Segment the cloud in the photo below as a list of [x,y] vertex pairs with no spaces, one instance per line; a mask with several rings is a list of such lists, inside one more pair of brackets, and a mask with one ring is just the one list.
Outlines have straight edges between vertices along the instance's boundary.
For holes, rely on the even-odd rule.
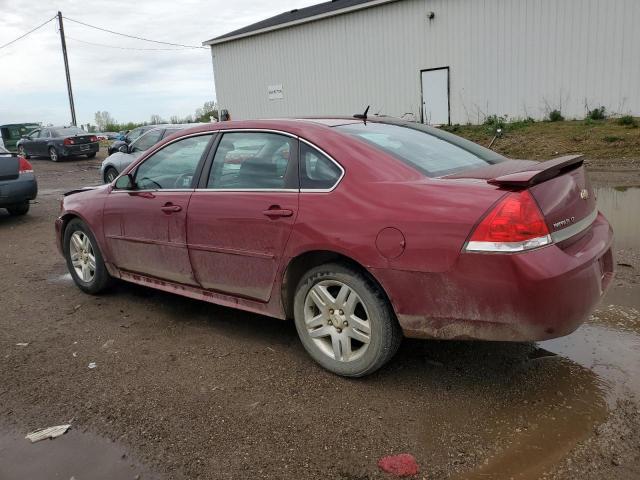
[[[144,121],[155,113],[167,118],[173,115],[186,116],[207,101],[215,98],[210,52],[206,49],[168,51],[162,50],[129,50],[88,45],[82,41],[125,48],[173,48],[168,46],[125,38],[92,29],[70,21],[65,21],[69,62],[78,123],[93,122],[96,110],[107,110],[119,121]],[[180,2],[141,0],[134,2],[127,0],[93,1],[69,0],[0,0],[0,45],[10,41],[61,11],[66,17],[127,34],[175,43],[199,45],[204,41],[279,13],[317,3],[312,0],[278,0],[271,2],[252,0],[224,1],[184,0]],[[59,124],[69,124],[70,116],[57,20],[53,20],[41,29],[0,52],[0,123],[31,121]]]

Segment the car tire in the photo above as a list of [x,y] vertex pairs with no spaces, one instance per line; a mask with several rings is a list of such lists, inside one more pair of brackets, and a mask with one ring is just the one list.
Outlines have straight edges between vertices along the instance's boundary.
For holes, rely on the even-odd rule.
[[58,154],[57,150],[53,146],[48,148],[49,158],[54,162],[58,162],[61,158]]
[[111,167],[107,167],[104,174],[104,179],[105,183],[111,183],[117,178],[118,174],[117,170],[115,168]]
[[7,207],[7,211],[8,211],[10,215],[16,216],[20,216],[25,215],[29,212],[30,206],[29,201],[25,201],[25,202]]
[[20,155],[26,159],[30,159],[30,156],[27,154],[23,145],[19,145],[21,146],[18,146],[18,151],[19,155]]
[[83,291],[90,294],[97,294],[105,290],[112,284],[113,280],[106,268],[101,252],[93,234],[83,221],[77,218],[70,221],[64,230],[63,243],[63,249],[68,269],[76,285]]
[[340,264],[327,264],[315,268],[306,273],[298,284],[294,300],[294,321],[302,344],[311,357],[324,368],[339,375],[349,377],[361,377],[372,373],[389,361],[396,354],[402,339],[402,332],[391,306],[385,295],[375,283],[360,271]]
[[87,158],[89,159],[93,159],[92,158],[96,157],[96,152],[91,152],[93,153],[87,154]]

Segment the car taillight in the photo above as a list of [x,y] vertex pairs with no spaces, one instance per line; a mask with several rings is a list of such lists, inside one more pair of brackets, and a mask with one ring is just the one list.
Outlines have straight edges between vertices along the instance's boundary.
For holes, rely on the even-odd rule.
[[97,142],[98,140],[97,136],[91,136],[90,138],[90,142]]
[[75,144],[75,143],[74,139],[70,138],[65,138],[63,142],[65,146],[66,145],[71,145]]
[[537,204],[529,192],[525,191],[509,193],[489,212],[477,226],[466,245],[465,250],[471,252],[519,252],[541,247],[552,243],[550,233],[543,216]]
[[33,168],[31,164],[23,157],[19,157],[19,174],[29,173],[33,173]]

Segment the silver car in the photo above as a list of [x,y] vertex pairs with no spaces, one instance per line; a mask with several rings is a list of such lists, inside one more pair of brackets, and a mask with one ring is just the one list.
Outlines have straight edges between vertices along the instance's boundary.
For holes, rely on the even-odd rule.
[[130,144],[124,144],[120,146],[118,151],[107,157],[102,163],[100,171],[102,179],[106,183],[110,183],[114,181],[124,169],[143,154],[147,150],[163,139],[181,130],[202,124],[195,123],[193,124],[181,124],[161,125],[146,132]]

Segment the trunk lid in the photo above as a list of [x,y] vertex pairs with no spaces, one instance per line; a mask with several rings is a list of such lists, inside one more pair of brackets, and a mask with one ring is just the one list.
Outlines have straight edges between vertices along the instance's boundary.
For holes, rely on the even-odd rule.
[[583,164],[582,156],[567,156],[543,162],[520,160],[509,160],[493,165],[463,172],[444,178],[468,178],[485,180],[490,184],[508,190],[517,190],[528,189],[538,204],[554,241],[559,244],[572,237],[578,240],[576,235],[586,230],[597,217],[596,198]]
[[5,181],[14,180],[19,178],[19,160],[17,156],[13,155],[0,155],[0,181]]
[[91,139],[92,135],[75,135],[77,136],[72,136],[66,137],[72,139],[76,145],[83,144],[91,143]]

